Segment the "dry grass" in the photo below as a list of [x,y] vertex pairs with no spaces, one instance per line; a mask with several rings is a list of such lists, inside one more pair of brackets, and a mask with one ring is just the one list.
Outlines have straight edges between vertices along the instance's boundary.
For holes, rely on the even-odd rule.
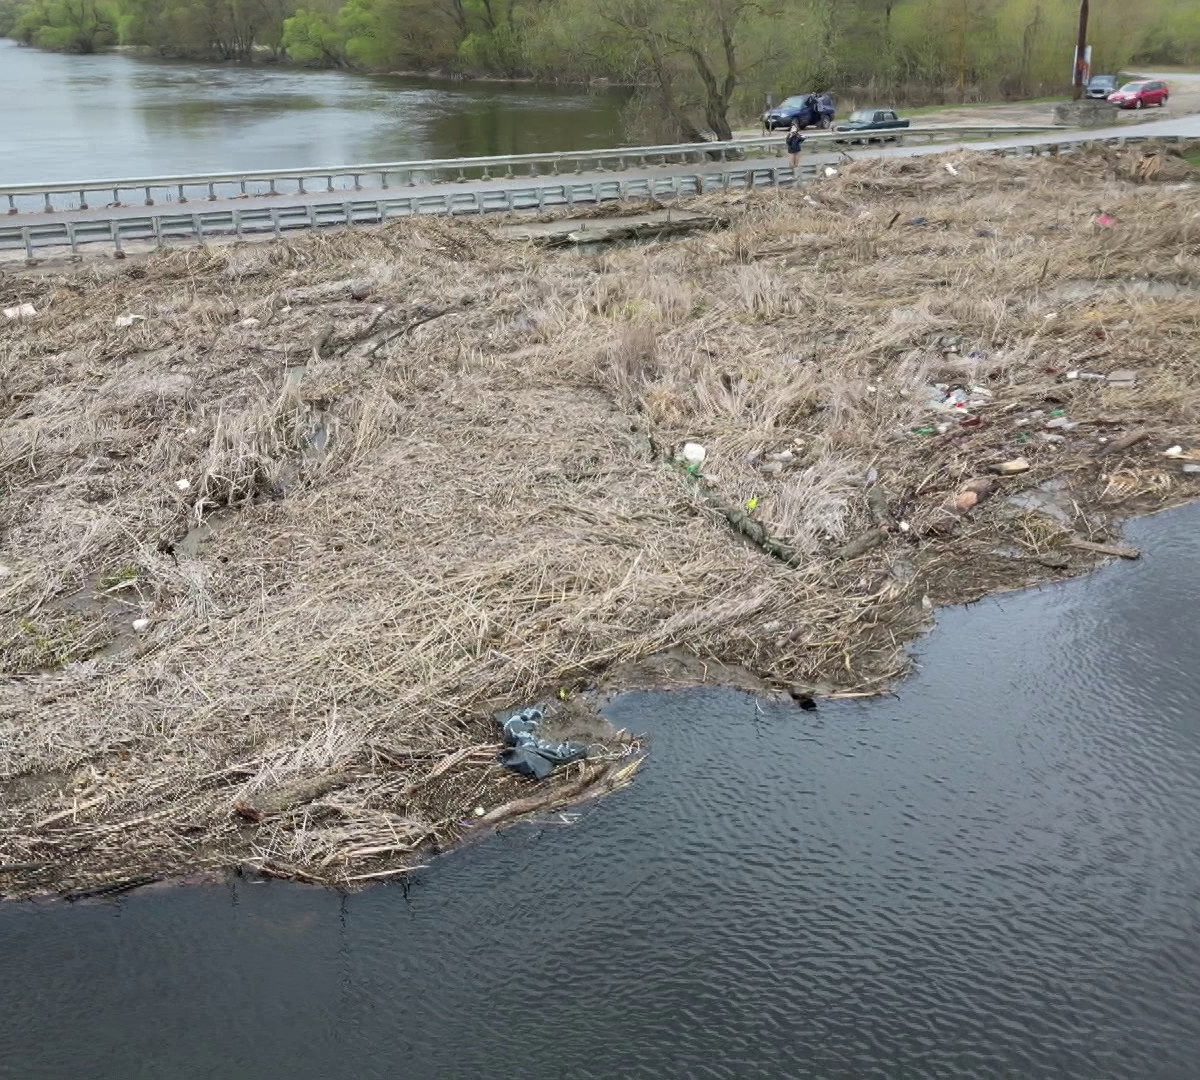
[[[773,683],[844,692],[877,689],[904,669],[903,644],[928,621],[923,599],[960,600],[1089,565],[1070,538],[1104,539],[1110,516],[1191,495],[1194,479],[1157,453],[1167,444],[1200,445],[1199,232],[1195,192],[1116,179],[1134,166],[1101,155],[1037,162],[958,156],[955,178],[935,159],[856,165],[813,190],[719,200],[734,222],[727,232],[585,256],[497,242],[484,227],[423,219],[371,232],[162,254],[143,263],[0,279],[0,307],[31,300],[38,318],[0,326],[0,563],[10,571],[0,582],[0,889],[14,893],[240,862],[331,884],[373,880],[459,838],[474,808],[524,810],[529,788],[498,770],[490,709],[582,687],[613,666],[670,650],[741,665]],[[1012,493],[1057,476],[1070,480],[1071,528],[993,497],[953,527],[941,505],[967,481],[1020,452],[1032,471],[998,483]],[[979,427],[913,435],[930,417],[923,389],[931,380],[982,385],[993,394]],[[629,744],[609,738],[607,756],[564,772],[545,798],[566,799],[626,781]],[[1073,367],[1141,370],[1133,391],[1057,378]],[[1060,407],[1081,424],[1060,443],[1043,441],[1029,412]],[[699,484],[667,459],[688,438],[709,448]],[[1098,458],[1099,440],[1141,425],[1152,434],[1127,452]],[[792,568],[733,533],[729,523],[787,548]],[[849,560],[840,549],[882,523],[881,543]],[[888,502],[880,521],[867,504],[868,475]],[[1119,220],[1110,230],[1092,224],[1100,206]],[[147,316],[129,328],[113,325],[123,312]]]

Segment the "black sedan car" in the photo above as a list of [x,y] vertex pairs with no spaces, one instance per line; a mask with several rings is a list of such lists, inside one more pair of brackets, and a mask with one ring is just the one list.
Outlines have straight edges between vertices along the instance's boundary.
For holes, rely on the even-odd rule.
[[800,129],[820,126],[820,117],[816,108],[815,95],[806,94],[788,97],[778,105],[764,112],[762,119],[764,130],[768,133],[777,129],[789,129],[793,122],[798,122]]

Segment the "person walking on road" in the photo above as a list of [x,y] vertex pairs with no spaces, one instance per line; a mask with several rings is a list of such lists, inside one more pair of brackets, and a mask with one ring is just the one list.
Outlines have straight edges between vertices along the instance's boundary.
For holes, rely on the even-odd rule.
[[798,168],[803,144],[805,140],[798,123],[794,121],[789,129],[786,139],[786,144],[790,166],[793,172]]

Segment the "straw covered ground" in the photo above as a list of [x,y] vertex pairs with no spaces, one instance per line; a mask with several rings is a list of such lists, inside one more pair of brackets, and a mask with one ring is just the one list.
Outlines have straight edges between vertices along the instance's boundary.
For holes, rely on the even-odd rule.
[[[163,253],[142,261],[0,276],[0,307],[34,306],[35,316],[0,321],[0,893],[20,895],[243,864],[274,874],[350,886],[396,873],[481,826],[627,782],[641,744],[604,726],[587,709],[589,686],[619,687],[622,667],[665,653],[737,665],[782,692],[872,693],[904,671],[903,644],[928,623],[930,604],[961,601],[1092,566],[1118,518],[1194,495],[1200,443],[1200,205],[1178,158],[1150,164],[1100,153],[1036,162],[971,155],[856,164],[809,190],[695,200],[730,226],[657,243],[581,253],[504,240],[485,222],[407,221],[381,230]],[[494,710],[540,700],[561,702],[555,729],[594,741],[595,757],[537,786],[498,768]],[[688,440],[705,446],[705,462],[690,472],[675,458]],[[994,467],[1020,457],[1029,469],[997,476]],[[1098,378],[1134,368],[1137,381]]]

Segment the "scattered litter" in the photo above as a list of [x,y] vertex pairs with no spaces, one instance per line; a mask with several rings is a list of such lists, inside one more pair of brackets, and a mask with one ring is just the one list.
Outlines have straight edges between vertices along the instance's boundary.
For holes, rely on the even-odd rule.
[[1179,445],[1174,445],[1163,451],[1163,456],[1174,458],[1182,457],[1183,453],[1183,448]]
[[124,314],[116,317],[113,324],[117,327],[127,327],[132,326],[135,322],[145,321],[145,316],[138,314]]
[[1094,220],[1096,225],[1103,228],[1110,228],[1117,224],[1117,219],[1110,215],[1102,212]]
[[485,808],[482,806],[476,806],[473,812],[475,817],[481,817],[485,815]]
[[584,759],[589,749],[584,745],[567,741],[555,743],[538,738],[535,733],[543,717],[541,710],[534,708],[525,708],[504,721],[501,726],[508,748],[501,753],[499,759],[502,764],[521,775],[540,780],[549,776],[557,765]]
[[1123,451],[1148,438],[1149,432],[1143,428],[1114,439],[1097,452],[1104,454]]
[[244,328],[253,328],[260,325],[259,319],[252,317],[247,317],[239,322],[237,325]]
[[903,520],[899,522],[899,529],[903,532],[909,532],[911,528],[910,523]]
[[975,235],[980,238],[993,238],[997,235],[991,228],[981,228],[976,230]]
[[947,162],[944,166],[945,170],[952,176],[957,176],[959,175],[958,171],[952,163]]
[[0,565],[0,579],[4,579],[12,576],[14,572],[12,569],[6,566]]
[[689,465],[700,465],[706,460],[706,450],[704,446],[698,443],[692,442],[688,442],[683,445],[682,452],[682,458]]
[[992,471],[1000,475],[1014,475],[1028,471],[1031,467],[1029,461],[1022,457],[1018,457],[992,466]]
[[[1182,465],[1181,470],[1182,472],[1192,474],[1200,473],[1200,464],[1194,463],[1189,463]],[[4,576],[2,573],[0,577]]]
[[190,487],[190,481],[184,477],[175,482],[175,487],[182,492],[186,492]]
[[144,632],[151,624],[151,619],[143,617],[133,620],[132,627],[136,632]]
[[832,178],[839,175],[839,171],[835,168],[831,166],[826,166],[824,170],[824,175],[828,178]]
[[918,216],[908,221],[906,225],[913,227],[920,227],[930,225],[930,220],[925,217]]
[[980,478],[971,481],[962,488],[945,503],[945,509],[959,515],[967,513],[982,501],[989,497],[994,492],[994,482],[987,478]]
[[13,307],[4,308],[4,316],[10,320],[18,320],[36,317],[37,312],[33,304],[26,302]]
[[759,504],[759,498],[756,496],[747,500],[746,506],[748,511],[753,511],[757,509]]
[[1131,369],[1119,369],[1108,374],[1106,378],[1106,384],[1118,388],[1129,389],[1135,387],[1137,383],[1137,372]]
[[1059,429],[1065,431],[1073,430],[1079,426],[1078,422],[1069,420],[1066,416],[1055,416],[1045,422],[1044,426],[1048,429]]
[[1042,440],[1048,443],[1058,444],[1066,441],[1066,437],[1060,434],[1049,432],[1042,432],[1041,435]]
[[1069,380],[1094,381],[1105,381],[1107,377],[1101,373],[1073,370],[1067,372],[1065,378]]

